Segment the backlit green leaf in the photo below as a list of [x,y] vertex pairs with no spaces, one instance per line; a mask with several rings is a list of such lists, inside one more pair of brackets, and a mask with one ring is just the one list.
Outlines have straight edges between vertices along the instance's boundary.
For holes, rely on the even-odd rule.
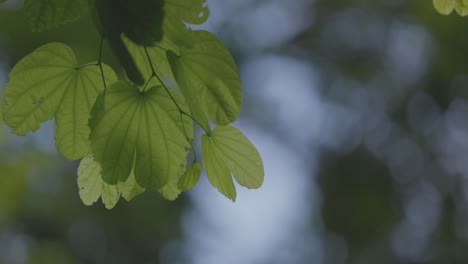
[[78,170],[78,184],[80,197],[84,204],[89,206],[96,202],[100,196],[107,209],[112,209],[116,204],[121,196],[129,201],[139,194],[143,193],[145,189],[141,187],[136,183],[133,170],[125,182],[119,182],[118,185],[111,185],[103,181],[101,175],[101,166],[94,160],[92,156],[87,156],[81,160]]
[[172,70],[174,76],[190,107],[195,118],[205,126],[207,123],[207,114],[213,122],[219,125],[225,125],[235,120],[239,114],[242,98],[242,94],[240,81],[235,63],[230,54],[218,39],[212,34],[206,31],[193,31],[191,37],[193,41],[190,47],[181,47],[179,56],[172,51],[168,51],[168,57]]
[[433,3],[437,11],[442,14],[447,15],[451,13],[454,9],[459,15],[463,16],[467,16],[468,14],[468,0],[433,0]]
[[203,135],[201,140],[202,144],[203,164],[208,178],[211,184],[220,192],[228,198],[235,202],[236,196],[236,191],[231,174],[225,163],[221,158],[215,145],[215,141],[214,143],[207,134]]
[[25,13],[31,25],[33,31],[43,31],[51,29],[51,28],[60,26],[77,19],[83,15],[88,11],[88,0],[25,0],[24,5]]
[[[127,179],[134,164],[135,168],[134,172],[137,183],[143,188],[159,190],[167,184],[174,177],[179,178],[186,161],[187,149],[191,147],[185,136],[192,137],[193,129],[192,121],[183,115],[183,123],[178,109],[163,87],[158,86],[141,93],[138,87],[125,82],[119,82],[110,87],[104,97],[100,98],[93,109],[90,125],[92,131],[90,138],[95,160],[102,165],[102,177],[107,183],[114,184]],[[182,109],[188,111],[180,94],[172,89],[171,93]]]
[[134,167],[128,178],[125,182],[119,182],[117,186],[119,191],[121,191],[121,195],[128,201],[132,200],[135,197],[145,192],[145,189],[137,184],[135,179],[134,172]]
[[[99,66],[93,65],[78,69],[74,53],[69,46],[58,43],[50,43],[39,48],[16,64],[9,74],[10,81],[6,86],[4,93],[6,105],[3,110],[4,120],[16,135],[24,135],[29,131],[35,131],[40,127],[40,123],[56,117],[55,132],[55,139],[58,150],[68,159],[74,160],[83,157],[89,153],[89,138],[90,131],[87,124],[90,116],[90,111],[97,97],[104,89],[102,78]],[[110,84],[116,81],[116,75],[110,67],[103,65],[106,82]]]
[[78,179],[79,195],[84,204],[89,206],[96,202],[100,196],[107,209],[112,209],[118,201],[120,197],[120,193],[118,190],[116,185],[110,185],[106,183],[102,180],[100,172],[101,170],[100,165],[94,161],[92,157],[89,156],[82,159],[78,168]]
[[177,184],[180,178],[180,177],[183,173],[183,166],[177,174],[179,175],[176,177],[172,177],[168,183],[164,187],[159,190],[160,193],[165,199],[170,200],[172,201],[176,199],[182,191],[178,188]]
[[178,182],[178,188],[182,191],[186,191],[194,187],[198,181],[200,177],[201,173],[201,167],[200,163],[196,162],[193,162],[187,169],[181,177],[179,181]]
[[236,194],[231,175],[232,174],[238,183],[243,186],[249,188],[258,188],[262,185],[264,177],[264,170],[262,161],[258,152],[249,140],[237,129],[231,126],[219,126],[215,128],[210,136],[206,135],[202,135],[202,144],[203,162],[207,176],[212,185],[218,189],[222,193],[230,199],[235,200]]
[[102,186],[101,193],[101,198],[103,203],[107,209],[111,209],[116,205],[120,198],[120,193],[117,187],[118,186],[106,184],[104,181]]
[[[127,38],[123,37],[124,42],[128,50],[143,76],[146,83],[152,74],[150,63],[145,52],[144,47],[136,44]],[[148,52],[152,63],[153,63],[153,67],[160,77],[166,78],[172,80],[174,80],[170,66],[167,60],[167,56],[165,50],[161,48],[157,47],[147,47]],[[155,78],[153,78],[154,84],[158,84]]]

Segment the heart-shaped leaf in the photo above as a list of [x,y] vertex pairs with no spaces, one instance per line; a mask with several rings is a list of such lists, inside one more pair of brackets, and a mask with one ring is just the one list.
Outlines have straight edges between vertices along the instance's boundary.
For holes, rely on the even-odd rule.
[[[75,56],[71,48],[63,44],[57,43],[50,43],[39,48],[16,64],[9,74],[10,80],[6,86],[4,93],[4,97],[6,104],[3,111],[5,121],[15,134],[24,135],[29,131],[34,131],[38,129],[41,123],[56,117],[55,138],[57,148],[67,159],[74,160],[86,156],[90,150],[88,137],[90,133],[88,126],[88,121],[91,109],[98,96],[104,89],[100,68],[96,65],[78,68]],[[108,84],[115,82],[118,78],[110,67],[103,65],[104,75]]]
[[94,158],[102,166],[102,177],[108,184],[116,184],[120,181],[126,181],[135,163],[135,168],[134,172],[137,183],[144,188],[159,190],[169,183],[171,178],[179,178],[182,173],[181,169],[185,167],[187,151],[190,147],[187,137],[192,138],[193,132],[193,125],[191,119],[181,115],[176,105],[172,99],[173,97],[181,109],[188,111],[181,96],[177,91],[171,90],[172,98],[161,86],[153,87],[143,92],[137,87],[125,82],[117,82],[98,101],[93,109],[90,125],[92,131],[90,137]]
[[211,135],[202,135],[202,142],[203,163],[208,179],[212,185],[228,198],[235,201],[236,197],[236,191],[232,179],[232,175],[240,185],[249,188],[258,188],[262,185],[264,177],[264,170],[262,161],[258,152],[249,140],[237,129],[231,126],[218,126],[213,131]]

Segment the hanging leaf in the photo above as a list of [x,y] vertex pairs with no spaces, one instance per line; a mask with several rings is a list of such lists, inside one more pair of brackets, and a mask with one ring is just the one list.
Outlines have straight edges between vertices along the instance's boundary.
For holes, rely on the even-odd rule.
[[211,184],[227,197],[235,202],[236,193],[231,174],[240,185],[249,188],[258,188],[262,185],[264,177],[264,170],[262,161],[258,152],[249,140],[237,129],[231,126],[218,126],[213,131],[211,135],[202,135],[202,142],[203,164],[205,168],[207,176]]
[[168,57],[174,76],[190,107],[194,116],[204,127],[209,129],[208,123],[206,115],[215,123],[219,125],[226,125],[235,120],[240,112],[242,97],[242,93],[240,81],[235,63],[230,54],[218,39],[212,34],[206,31],[194,31],[192,36],[193,42],[190,47],[182,47],[178,55],[171,51],[168,51]]
[[184,191],[186,191],[194,187],[198,181],[200,177],[201,173],[201,167],[200,163],[196,162],[193,162],[187,169],[181,177],[179,181],[178,182],[178,186],[179,190]]
[[468,0],[433,0],[433,3],[437,11],[442,14],[446,15],[450,14],[454,10],[461,16],[467,16],[468,14]]
[[[104,89],[100,68],[96,65],[78,68],[74,54],[71,48],[66,45],[58,43],[50,43],[39,48],[16,64],[9,74],[10,80],[6,86],[4,93],[6,105],[3,110],[4,120],[16,135],[24,135],[28,132],[37,130],[42,122],[56,118],[55,131],[55,140],[58,150],[68,159],[73,160],[81,158],[88,154],[90,150],[88,137],[90,133],[88,126],[88,121],[91,109],[97,97]],[[103,65],[104,75],[108,84],[115,82],[117,78],[111,67]]]
[[[185,132],[190,139],[193,134],[193,125],[190,119],[184,116],[183,123],[177,107],[165,90],[161,86],[153,87],[146,91],[142,92],[137,87],[125,82],[117,82],[95,104],[90,122],[91,132],[90,138],[95,160],[102,165],[102,177],[108,184],[116,184],[120,181],[126,181],[134,164],[135,168],[134,173],[137,182],[142,188],[160,190],[174,177],[179,178],[181,167],[184,167],[187,151],[190,147]],[[173,97],[184,111],[188,111],[180,94],[175,91],[170,91]]]
[[88,11],[88,0],[25,0],[24,5],[25,13],[31,25],[33,31],[44,31],[60,26],[77,19],[83,15]]
[[136,184],[135,178],[132,170],[126,182],[119,182],[118,185],[111,185],[103,181],[101,175],[101,166],[94,160],[92,156],[87,156],[81,160],[78,170],[78,184],[80,197],[84,204],[89,206],[93,204],[101,197],[102,201],[107,209],[112,209],[117,203],[121,195],[128,201],[132,200],[136,196],[143,193],[145,189]]
[[221,158],[216,147],[214,142],[206,135],[202,135],[202,144],[203,164],[208,178],[211,184],[221,193],[233,201],[237,200],[236,199],[236,191],[231,174],[225,163]]
[[102,180],[100,172],[101,170],[100,165],[96,162],[95,162],[91,156],[89,156],[82,159],[78,168],[78,179],[79,195],[81,199],[85,205],[89,206],[93,204],[101,197],[104,204],[107,209],[112,209],[117,203],[120,197],[120,193],[116,185],[110,185],[106,183]]

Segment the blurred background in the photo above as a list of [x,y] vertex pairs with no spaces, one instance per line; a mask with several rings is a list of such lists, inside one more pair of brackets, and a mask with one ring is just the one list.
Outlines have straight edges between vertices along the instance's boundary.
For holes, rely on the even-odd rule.
[[[99,263],[128,264],[132,263],[255,264],[311,263],[315,264],[368,263],[467,264],[468,257],[468,18],[439,15],[428,0],[207,0],[212,15],[202,27],[217,34],[233,54],[240,71],[245,95],[241,116],[236,124],[259,149],[265,165],[265,184],[258,190],[248,190],[238,187],[238,199],[234,204],[220,194],[202,177],[197,186],[174,202],[165,201],[155,192],[146,193],[129,203],[121,200],[114,210],[106,210],[100,202],[89,208],[79,200],[76,178],[77,163],[63,160],[54,148],[53,122],[44,123],[39,132],[23,137],[11,135],[8,128],[0,126],[0,264]],[[0,6],[0,85],[5,86],[8,72],[17,61],[41,45],[54,40],[73,46],[81,63],[97,60],[99,38],[89,16],[61,28],[44,33],[31,33],[22,10],[22,0],[9,0]],[[115,65],[115,58],[107,51],[104,62]]]

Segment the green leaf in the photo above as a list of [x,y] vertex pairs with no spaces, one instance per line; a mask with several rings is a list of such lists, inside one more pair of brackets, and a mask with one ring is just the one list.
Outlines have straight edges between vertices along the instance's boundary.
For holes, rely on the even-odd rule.
[[229,199],[235,202],[236,198],[236,190],[229,170],[220,156],[214,142],[212,141],[210,137],[205,134],[201,138],[202,146],[203,164],[208,178],[210,182],[215,188]]
[[[137,87],[125,82],[118,82],[108,89],[107,93],[96,102],[90,122],[91,132],[90,138],[95,160],[102,165],[102,177],[108,184],[116,184],[127,179],[134,164],[136,181],[141,187],[158,190],[165,186],[173,177],[179,178],[185,163],[185,159],[190,145],[186,137],[192,138],[193,132],[193,125],[191,120],[185,116],[181,117],[177,107],[165,90],[161,86],[153,87],[143,93]],[[178,103],[182,110],[188,111],[179,92],[171,90],[172,95]]]
[[122,197],[123,197],[128,201],[132,200],[135,197],[145,192],[145,189],[137,184],[135,179],[134,172],[134,168],[133,168],[128,179],[124,182],[118,182],[118,188],[121,193]]
[[99,163],[95,162],[91,156],[89,156],[82,159],[78,168],[78,179],[79,195],[84,204],[89,206],[96,202],[100,196],[104,204],[107,209],[111,209],[115,206],[118,201],[120,197],[120,193],[116,185],[110,185],[106,183],[102,180],[100,172],[101,170]]
[[88,11],[88,0],[25,0],[24,7],[25,13],[31,25],[33,31],[44,31],[60,26],[77,19],[83,15]]
[[206,0],[167,0],[164,9],[167,14],[167,17],[172,18],[177,18],[182,21],[191,24],[201,24],[205,22],[208,18],[209,14],[209,9],[205,5]]
[[[90,150],[88,138],[90,131],[87,125],[91,109],[97,97],[104,89],[101,72],[99,66],[93,65],[78,69],[74,53],[70,47],[59,43],[50,43],[39,48],[16,64],[9,74],[10,81],[6,86],[4,93],[6,105],[3,110],[4,120],[16,135],[24,135],[29,131],[36,131],[40,126],[41,122],[56,118],[55,131],[56,147],[68,159],[73,160],[81,158],[88,154]],[[103,65],[104,75],[108,84],[115,82],[117,78],[111,67]]]
[[178,188],[177,184],[180,178],[180,177],[183,172],[183,168],[181,168],[181,169],[178,173],[178,177],[172,177],[168,183],[164,187],[159,190],[160,194],[166,199],[172,201],[176,199],[182,191]]
[[442,14],[447,15],[451,13],[454,9],[461,16],[467,16],[468,14],[468,0],[433,0],[433,3],[437,11]]
[[165,14],[162,24],[162,28],[163,36],[162,40],[157,43],[158,46],[162,46],[173,51],[177,54],[179,54],[179,47],[182,47],[191,42],[191,41],[188,37],[192,31],[188,29],[187,24],[201,24],[205,22],[209,15],[209,9],[205,5],[205,0],[167,0],[164,5],[163,9]]
[[168,57],[171,67],[173,73],[178,85],[186,98],[194,116],[204,127],[208,125],[206,114],[215,123],[219,125],[225,125],[236,120],[240,110],[242,98],[242,93],[240,81],[235,63],[230,54],[220,41],[212,34],[206,31],[193,31],[191,37],[193,41],[190,47],[181,47],[179,56],[172,51],[168,51]]
[[[146,54],[144,47],[136,44],[129,39],[123,36],[124,42],[128,50],[143,76],[145,83],[147,82],[152,75],[151,66]],[[158,76],[172,80],[174,80],[171,69],[169,63],[167,59],[166,51],[159,47],[147,47],[148,53],[150,57],[153,64],[153,67],[158,74]],[[157,80],[154,77],[153,80],[155,85],[159,84]]]
[[249,188],[258,188],[262,185],[264,177],[264,170],[262,161],[258,152],[249,140],[237,129],[231,126],[219,126],[215,128],[210,136],[206,135],[202,135],[202,142],[203,164],[205,168],[207,176],[211,184],[227,197],[234,201],[236,197],[236,194],[231,175],[232,174],[238,183],[243,186]]
[[193,162],[187,169],[181,177],[178,182],[178,186],[179,190],[184,191],[186,191],[194,187],[195,185],[198,181],[200,177],[201,173],[201,167],[200,163],[196,162]]
[[119,182],[118,185],[111,185],[103,181],[101,175],[101,166],[94,160],[92,156],[87,156],[81,160],[78,170],[78,184],[80,197],[84,204],[89,206],[96,202],[100,196],[102,201],[107,209],[112,209],[117,203],[120,197],[123,196],[128,201],[129,201],[146,190],[136,183],[133,171],[133,169],[126,182]]

